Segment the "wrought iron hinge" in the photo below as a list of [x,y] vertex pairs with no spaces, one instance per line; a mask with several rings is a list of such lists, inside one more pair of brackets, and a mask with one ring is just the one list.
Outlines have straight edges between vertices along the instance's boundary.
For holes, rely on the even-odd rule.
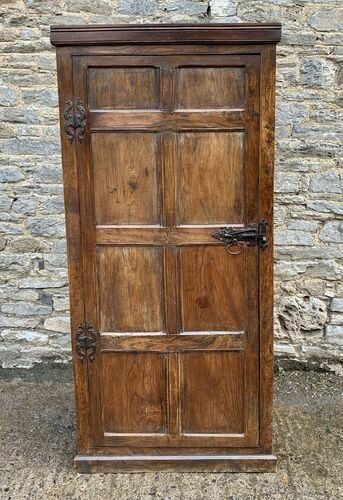
[[[260,249],[264,250],[268,247],[267,236],[267,221],[263,219],[259,222],[250,224],[243,228],[222,227],[211,236],[226,244],[228,253],[235,255],[241,253],[244,243],[248,246],[254,246],[258,245]],[[238,251],[234,252],[230,250],[234,246],[238,247]]]
[[83,362],[86,358],[91,362],[95,359],[96,349],[96,332],[91,324],[85,323],[87,324],[80,324],[77,330],[76,337],[76,351],[80,360]]
[[81,99],[78,97],[75,104],[76,112],[73,111],[73,100],[67,100],[65,105],[64,112],[64,129],[67,135],[69,142],[73,143],[75,135],[79,143],[81,143],[85,133],[86,123],[86,112],[81,102]]

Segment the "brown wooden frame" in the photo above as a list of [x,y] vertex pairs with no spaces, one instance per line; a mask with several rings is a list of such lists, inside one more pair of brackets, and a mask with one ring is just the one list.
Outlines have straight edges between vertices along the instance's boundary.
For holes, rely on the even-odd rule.
[[[80,216],[81,211],[88,211],[89,200],[82,199],[77,163],[85,161],[85,151],[78,147],[77,140],[71,147],[63,128],[63,113],[66,100],[77,98],[74,94],[73,73],[78,74],[82,69],[76,66],[80,56],[95,57],[99,55],[112,57],[132,54],[150,56],[154,55],[251,54],[260,56],[260,163],[259,180],[260,184],[259,219],[267,219],[271,229],[273,225],[274,116],[275,44],[280,40],[281,25],[225,24],[206,25],[70,26],[57,26],[51,28],[51,43],[58,46],[57,59],[62,150],[71,308],[72,348],[75,353],[75,332],[80,324],[85,321],[85,311],[92,298],[84,277],[93,270],[84,268],[85,256],[90,250],[84,243],[86,234],[92,233],[92,228],[87,226]],[[259,446],[250,448],[203,448],[200,455],[198,449],[173,447],[173,454],[170,448],[148,448],[148,452],[135,448],[134,444],[129,446],[100,448],[92,446],[90,430],[94,425],[88,394],[89,366],[73,356],[73,362],[77,416],[78,454],[74,462],[80,472],[115,471],[127,470],[144,471],[148,469],[212,471],[272,471],[277,460],[272,453],[273,342],[273,256],[272,233],[270,229],[269,247],[265,252],[260,252],[259,264],[260,284],[259,297],[260,351],[260,423]],[[156,228],[156,238],[170,238],[177,241],[178,232],[163,234],[163,228]],[[115,237],[113,230],[110,235],[104,227],[96,235],[105,243]],[[101,127],[101,115],[92,118],[91,126]],[[231,340],[238,346],[242,339],[237,336]],[[103,340],[105,350],[107,340]],[[189,237],[196,237],[193,232]]]

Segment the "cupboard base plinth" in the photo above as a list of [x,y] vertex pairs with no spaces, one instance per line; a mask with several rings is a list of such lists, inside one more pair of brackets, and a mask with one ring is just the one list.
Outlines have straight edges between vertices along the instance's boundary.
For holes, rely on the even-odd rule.
[[276,467],[277,457],[271,454],[260,454],[256,455],[194,455],[184,456],[172,455],[150,456],[139,455],[125,456],[115,456],[77,455],[74,460],[76,470],[80,473],[116,473],[127,472],[138,473],[151,472],[163,470],[167,472],[274,472]]

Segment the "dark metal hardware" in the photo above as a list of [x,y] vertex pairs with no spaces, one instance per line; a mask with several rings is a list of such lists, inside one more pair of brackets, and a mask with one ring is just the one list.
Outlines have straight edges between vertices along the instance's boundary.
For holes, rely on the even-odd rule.
[[96,349],[96,332],[91,324],[80,324],[77,330],[76,337],[76,351],[80,360],[83,362],[86,358],[91,362],[95,359]]
[[67,100],[65,105],[64,112],[64,129],[67,135],[69,142],[73,143],[75,135],[79,143],[81,143],[85,133],[86,123],[86,112],[81,102],[81,98],[77,97],[75,107],[77,112],[73,111],[73,100]]
[[[222,227],[211,236],[226,244],[228,253],[235,255],[240,254],[245,244],[248,246],[254,246],[259,245],[260,250],[264,250],[268,247],[267,236],[267,221],[263,219],[258,223],[252,223],[243,228]],[[234,252],[230,249],[235,246],[239,249]]]

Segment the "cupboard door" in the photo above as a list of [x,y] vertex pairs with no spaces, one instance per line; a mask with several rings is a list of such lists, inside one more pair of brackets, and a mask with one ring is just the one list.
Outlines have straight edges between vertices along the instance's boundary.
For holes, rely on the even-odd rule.
[[222,226],[241,228],[258,220],[259,179],[259,55],[131,56],[74,56],[74,96],[79,96],[87,111],[87,128],[83,141],[76,146],[80,180],[83,241],[86,322],[93,326],[97,337],[95,359],[88,362],[91,438],[94,446],[177,447],[253,447],[258,445],[259,427],[259,394],[258,247],[245,247],[235,256],[212,235]]

